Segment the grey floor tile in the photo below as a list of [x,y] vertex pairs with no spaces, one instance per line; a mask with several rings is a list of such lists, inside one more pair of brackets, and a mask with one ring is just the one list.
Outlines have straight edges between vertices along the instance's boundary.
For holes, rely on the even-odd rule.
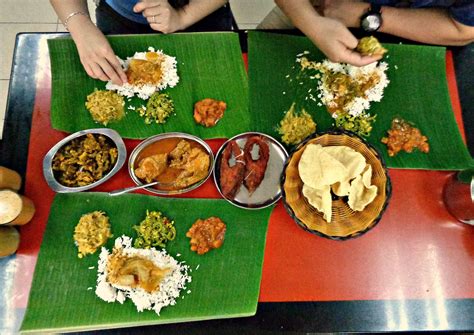
[[0,72],[0,79],[9,79],[10,75],[12,60],[13,53],[16,35],[21,32],[55,32],[57,24],[56,23],[46,24],[14,24],[0,23],[0,45],[2,46],[0,56],[1,63]]
[[241,29],[250,29],[255,28],[266,15],[272,10],[275,5],[274,0],[231,0],[230,3],[233,13],[236,19],[237,23]]
[[49,1],[50,0],[1,0],[2,8],[0,12],[0,23],[52,23],[56,22],[57,16]]

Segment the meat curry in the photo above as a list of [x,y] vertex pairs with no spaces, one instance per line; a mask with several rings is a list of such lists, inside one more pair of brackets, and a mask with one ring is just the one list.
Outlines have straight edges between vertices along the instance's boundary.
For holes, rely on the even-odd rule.
[[138,156],[134,168],[134,172],[137,177],[147,183],[157,181],[161,184],[154,186],[160,190],[166,190],[171,191],[183,189],[196,183],[206,178],[209,172],[211,160],[209,155],[200,144],[191,140],[187,140],[179,138],[167,138],[153,143],[143,149]]

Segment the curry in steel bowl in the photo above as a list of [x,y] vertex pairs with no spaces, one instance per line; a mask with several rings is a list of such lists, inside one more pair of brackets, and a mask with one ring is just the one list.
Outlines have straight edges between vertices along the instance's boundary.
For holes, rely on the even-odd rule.
[[135,148],[130,157],[129,162],[129,172],[132,178],[137,185],[141,185],[154,182],[159,184],[146,188],[150,192],[158,194],[172,194],[188,192],[198,187],[207,180],[211,173],[214,161],[214,157],[210,148],[204,141],[197,137],[183,133],[167,133],[154,136],[144,141]]
[[56,144],[46,155],[43,161],[43,173],[48,184],[54,191],[62,193],[73,192],[77,192],[90,189],[106,181],[122,167],[125,161],[126,151],[124,143],[120,136],[116,131],[109,129],[91,129],[78,132],[71,135]]

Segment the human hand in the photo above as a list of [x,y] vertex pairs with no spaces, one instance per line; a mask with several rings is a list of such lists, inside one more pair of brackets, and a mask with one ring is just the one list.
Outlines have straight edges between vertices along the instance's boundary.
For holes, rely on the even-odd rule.
[[179,30],[182,30],[186,27],[183,27],[180,12],[172,7],[167,0],[153,0],[149,1],[141,1],[136,4],[133,9],[135,13],[140,13],[140,11],[150,24],[150,27],[155,30],[166,34],[168,33],[172,33]]
[[380,59],[382,57],[363,56],[354,50],[359,42],[346,27],[344,24],[334,19],[323,17],[318,17],[318,22],[313,23],[315,28],[311,33],[307,33],[308,36],[329,59],[330,61],[348,63],[357,66],[363,66],[374,62]]
[[127,82],[127,77],[108,41],[103,34],[90,20],[90,24],[84,24],[78,29],[70,30],[76,45],[82,65],[89,76],[95,79],[99,79],[103,81],[107,81],[111,80],[115,85],[121,85]]
[[343,23],[347,27],[360,27],[360,17],[369,9],[369,4],[358,0],[325,0],[320,13],[326,17],[335,19]]

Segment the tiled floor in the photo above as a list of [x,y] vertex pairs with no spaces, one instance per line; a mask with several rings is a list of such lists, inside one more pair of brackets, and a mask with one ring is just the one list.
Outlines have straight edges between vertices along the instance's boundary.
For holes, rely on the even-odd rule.
[[[13,52],[16,34],[22,32],[55,32],[64,30],[57,17],[48,0],[1,0],[2,9],[0,13],[0,44],[2,47],[0,51],[0,139],[2,138],[5,113]],[[273,0],[231,0],[231,6],[240,29],[250,29],[255,27],[269,11],[273,8],[274,4]],[[90,11],[93,15],[93,0],[88,0]]]

